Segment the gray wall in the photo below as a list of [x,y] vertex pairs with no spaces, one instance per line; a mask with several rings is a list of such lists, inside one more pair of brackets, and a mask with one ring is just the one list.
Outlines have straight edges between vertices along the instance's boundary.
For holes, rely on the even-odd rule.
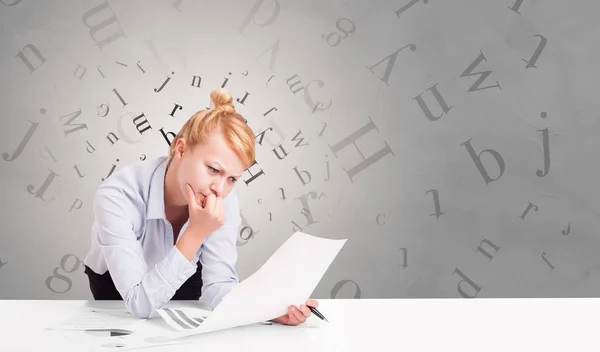
[[161,132],[177,132],[189,116],[209,105],[209,91],[225,84],[256,134],[266,131],[257,152],[257,163],[237,186],[244,223],[240,230],[238,270],[242,279],[254,272],[296,230],[328,238],[350,238],[314,292],[314,298],[473,297],[534,297],[595,296],[598,288],[598,159],[597,86],[600,25],[596,21],[598,2],[545,0],[329,1],[256,0],[248,1],[100,1],[58,1],[2,0],[0,7],[1,154],[0,169],[2,196],[0,251],[0,298],[43,299],[91,299],[81,262],[89,248],[93,193],[114,165],[115,170],[142,159],[167,154],[168,145]]

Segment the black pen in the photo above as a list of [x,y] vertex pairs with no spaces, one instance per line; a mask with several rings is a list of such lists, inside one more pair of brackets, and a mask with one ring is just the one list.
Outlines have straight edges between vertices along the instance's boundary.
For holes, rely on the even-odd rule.
[[319,318],[327,322],[329,321],[317,310],[317,308],[311,306],[307,306],[310,310],[313,313]]

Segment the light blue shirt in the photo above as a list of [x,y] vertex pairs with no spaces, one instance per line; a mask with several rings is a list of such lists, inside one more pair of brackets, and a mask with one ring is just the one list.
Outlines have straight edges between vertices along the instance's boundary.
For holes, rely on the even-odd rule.
[[[177,290],[197,269],[198,259],[202,265],[202,299],[213,309],[239,280],[235,267],[237,259],[236,241],[241,220],[237,195],[234,190],[223,200],[225,224],[209,235],[190,261],[174,246],[173,228],[166,218],[164,208],[164,179],[168,158],[164,156],[135,163],[116,171],[99,186],[93,201],[94,220],[91,232],[91,248],[84,260],[85,265],[100,275],[109,271],[116,288],[123,298],[128,311],[136,317],[145,318],[172,298]],[[189,218],[179,233],[183,234],[188,224]]]

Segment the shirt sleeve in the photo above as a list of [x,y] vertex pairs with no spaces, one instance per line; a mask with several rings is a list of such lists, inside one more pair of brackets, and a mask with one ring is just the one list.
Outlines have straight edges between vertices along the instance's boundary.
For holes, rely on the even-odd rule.
[[98,230],[97,239],[111,276],[117,290],[123,298],[127,309],[133,315],[139,318],[147,318],[155,310],[171,299],[179,287],[192,275],[196,272],[197,265],[189,261],[176,247],[172,247],[167,253],[164,259],[149,269],[144,258],[142,247],[135,234],[133,217],[137,216],[143,219],[143,207],[136,206],[135,202],[117,188],[109,187],[101,187],[95,194],[93,207]]
[[199,259],[202,266],[202,274],[203,282],[201,298],[213,309],[217,306],[225,295],[232,289],[235,284],[239,283],[239,278],[235,268],[237,260],[237,249],[236,245],[239,228],[241,221],[238,199],[234,189],[229,195],[227,204],[225,208],[225,224],[208,236],[201,246]]

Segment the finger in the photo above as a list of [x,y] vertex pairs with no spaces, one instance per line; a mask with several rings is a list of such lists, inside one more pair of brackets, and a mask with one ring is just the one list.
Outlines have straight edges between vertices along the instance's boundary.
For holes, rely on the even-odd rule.
[[221,223],[224,219],[224,215],[223,200],[221,197],[217,197],[216,201],[215,210],[215,214]]
[[298,323],[304,323],[306,320],[306,318],[302,312],[295,306],[293,306],[292,309],[292,320],[297,322]]
[[213,213],[216,199],[216,196],[212,193],[208,195],[205,201],[205,204],[204,208],[207,212],[212,213]]
[[288,319],[289,321],[289,317],[286,313],[286,315],[281,316],[274,319],[272,319],[272,321],[280,324],[287,325]]
[[306,318],[310,317],[311,313],[312,313],[309,308],[305,305],[301,305],[300,307],[300,311],[302,312],[305,317]]
[[293,306],[289,306],[291,307],[288,307],[288,313],[286,317],[287,318],[286,325],[296,325],[300,324],[300,323],[296,317],[295,318],[294,310]]
[[219,196],[218,198],[215,194],[211,194],[213,200],[211,212],[214,215],[212,216],[217,216],[218,212],[219,203]]
[[295,307],[294,313],[296,318],[300,323],[304,323],[306,321],[306,317],[302,311],[297,307]]
[[313,307],[314,308],[318,308],[318,302],[315,300],[310,299],[306,301],[306,305],[309,306]]
[[191,186],[187,182],[186,184],[186,191],[188,203],[189,206],[194,207],[198,205],[195,195],[195,194]]

